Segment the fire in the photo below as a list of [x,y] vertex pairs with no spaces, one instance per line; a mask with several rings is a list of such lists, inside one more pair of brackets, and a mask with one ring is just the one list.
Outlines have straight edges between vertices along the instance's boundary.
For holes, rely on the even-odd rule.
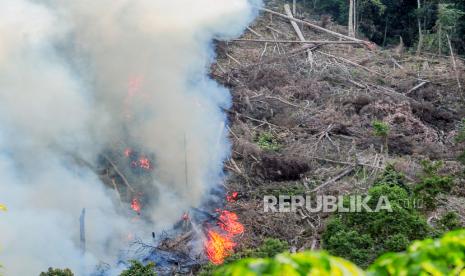
[[220,211],[220,215],[219,220],[220,220],[219,225],[223,230],[232,235],[238,235],[243,233],[244,231],[244,225],[239,222],[237,214],[224,210]]
[[233,240],[233,237],[240,234],[244,232],[245,228],[238,220],[238,216],[234,213],[229,211],[223,210],[216,210],[220,215],[218,225],[223,231],[221,233],[210,229],[207,232],[207,240],[205,243],[205,251],[207,256],[212,263],[218,265],[223,263],[225,258],[229,256],[233,251],[236,244]]
[[131,148],[127,148],[124,150],[124,154],[126,157],[130,157],[132,153],[132,149]]
[[239,196],[238,192],[234,192],[229,195],[229,193],[226,198],[228,202],[236,202],[238,198],[238,194]]
[[151,163],[149,159],[145,157],[141,157],[138,162],[139,167],[140,167],[147,170],[151,169]]
[[140,199],[134,198],[133,198],[131,202],[131,207],[135,212],[140,213],[141,211],[141,204],[139,200]]
[[205,243],[205,250],[208,257],[210,261],[214,264],[218,265],[223,263],[225,258],[230,255],[236,245],[228,235],[223,235],[213,230],[209,230],[207,234],[208,235],[207,240]]

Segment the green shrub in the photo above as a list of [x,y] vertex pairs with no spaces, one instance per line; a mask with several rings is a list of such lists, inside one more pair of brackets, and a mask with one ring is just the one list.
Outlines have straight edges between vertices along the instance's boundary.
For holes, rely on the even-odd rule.
[[465,230],[450,232],[440,239],[436,240],[429,239],[415,242],[410,246],[406,252],[400,253],[389,253],[382,256],[370,267],[368,271],[370,275],[463,275],[465,272]]
[[131,265],[128,269],[123,271],[120,275],[121,276],[155,276],[157,275],[155,271],[154,270],[155,265],[153,262],[149,262],[147,265],[143,265],[140,261],[132,260],[130,261]]
[[437,226],[438,230],[442,230],[442,232],[450,231],[455,230],[462,228],[462,224],[457,213],[455,212],[448,212],[442,216],[438,221]]
[[[448,275],[465,275],[465,229],[448,233],[438,240],[429,239],[415,242],[409,246],[406,252],[385,254],[376,260],[368,269],[366,273],[350,262],[341,258],[331,256],[325,252],[307,252],[292,254],[286,253],[277,255],[273,258],[250,258],[237,261],[218,268],[211,274],[221,276],[251,276],[260,275],[277,276],[288,275],[292,276],[303,275],[328,276],[337,275],[350,275],[359,276],[368,275],[372,276],[403,275],[433,275],[437,276]],[[403,237],[397,236],[396,241],[402,241]]]
[[445,193],[449,192],[452,188],[454,179],[450,176],[443,176],[439,175],[439,170],[443,165],[442,161],[433,162],[427,161],[423,161],[422,163],[424,175],[421,178],[420,182],[415,186],[414,191],[417,197],[422,199],[428,209],[434,209],[436,206],[436,197],[441,193]]
[[42,272],[41,271],[40,276],[74,276],[74,275],[71,270],[67,268],[65,269],[60,269],[50,268],[46,271],[48,272]]
[[368,194],[371,198],[368,204],[370,208],[375,209],[380,197],[384,196],[388,198],[392,211],[384,210],[377,212],[340,213],[335,215],[330,219],[322,236],[323,246],[330,253],[348,259],[363,267],[367,267],[376,257],[388,251],[399,251],[404,250],[411,241],[427,237],[432,234],[432,230],[428,225],[425,218],[410,203],[412,197],[406,188],[402,174],[394,172],[391,166],[384,173],[377,181],[373,187],[369,189]]
[[257,143],[260,148],[267,151],[278,151],[280,148],[281,147],[278,141],[272,133],[268,132],[263,132],[258,136]]
[[388,137],[390,130],[390,128],[388,124],[382,121],[376,120],[375,119],[372,123],[373,133],[375,136],[382,137],[384,140],[384,148],[387,153],[388,151]]
[[353,264],[341,258],[331,256],[324,252],[304,252],[293,254],[285,253],[277,255],[273,258],[257,259],[250,258],[238,261],[232,264],[226,265],[215,271],[213,275],[220,276],[241,276],[245,275],[249,276],[256,275],[284,275],[288,276],[307,275],[330,276],[335,275],[363,275],[363,271]]

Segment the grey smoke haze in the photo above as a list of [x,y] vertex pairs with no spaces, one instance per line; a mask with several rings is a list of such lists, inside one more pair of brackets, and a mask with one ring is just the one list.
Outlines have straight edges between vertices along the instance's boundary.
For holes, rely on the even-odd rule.
[[[99,261],[114,264],[128,234],[147,233],[168,228],[190,207],[200,205],[210,189],[221,181],[222,162],[229,152],[224,125],[225,117],[220,108],[230,106],[229,92],[207,77],[209,65],[214,56],[209,44],[213,38],[231,38],[239,35],[255,14],[251,0],[68,0],[0,0],[0,203],[5,203],[10,211],[0,214],[0,262],[6,275],[36,275],[50,267],[69,267],[78,275],[88,275]],[[118,208],[115,192],[105,187],[94,173],[87,168],[78,166],[68,157],[75,155],[93,164],[102,150],[123,141],[131,141],[156,156],[155,182],[151,183],[158,190],[156,202],[146,210],[154,223],[134,223]],[[83,257],[79,250],[79,213],[84,206],[87,210],[87,253]],[[185,181],[185,149],[189,171],[187,188]]]

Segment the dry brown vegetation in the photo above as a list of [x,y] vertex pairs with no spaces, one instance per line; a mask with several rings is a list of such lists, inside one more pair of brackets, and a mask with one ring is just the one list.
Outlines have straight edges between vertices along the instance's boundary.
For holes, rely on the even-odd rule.
[[[270,194],[308,194],[321,193],[337,195],[365,191],[388,163],[392,163],[410,179],[415,179],[421,170],[420,159],[445,160],[445,169],[457,173],[464,169],[455,159],[462,149],[454,141],[458,124],[465,115],[463,104],[464,91],[459,91],[450,58],[426,54],[418,55],[386,49],[370,49],[362,45],[331,44],[327,45],[241,41],[217,42],[218,61],[211,68],[211,76],[230,89],[233,97],[233,107],[228,111],[230,123],[230,138],[233,144],[233,154],[225,167],[230,173],[226,186],[229,191],[238,191],[240,195],[238,202],[228,203],[228,208],[238,213],[247,230],[240,238],[239,246],[256,247],[266,236],[287,240],[295,250],[319,248],[319,236],[324,226],[326,214],[308,214],[303,210],[292,214],[263,213],[263,196]],[[289,20],[263,12],[241,38],[261,40],[298,40]],[[387,154],[383,139],[373,135],[372,120],[384,121],[390,125]],[[339,40],[327,34],[314,31],[307,27],[299,25],[307,40]],[[463,201],[463,191],[457,188],[448,206],[448,198],[442,208],[451,208],[463,213],[460,206]],[[264,133],[273,137],[277,147],[269,150],[259,146],[259,139]],[[336,25],[325,17],[318,21],[309,21],[338,32],[344,32],[344,28]],[[461,82],[465,84],[464,61],[457,58],[457,65],[461,73]],[[283,4],[277,1],[270,8],[283,13]],[[303,46],[311,52],[309,56]]]

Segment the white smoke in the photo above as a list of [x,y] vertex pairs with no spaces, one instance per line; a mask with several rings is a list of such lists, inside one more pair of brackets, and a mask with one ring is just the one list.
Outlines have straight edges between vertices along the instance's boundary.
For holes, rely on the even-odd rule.
[[[214,57],[210,44],[213,38],[231,38],[239,35],[254,15],[255,0],[68,0],[0,0],[0,202],[9,206],[9,211],[0,215],[0,262],[6,275],[36,275],[50,267],[69,267],[78,275],[88,275],[100,261],[114,264],[124,244],[124,236],[130,233],[158,231],[168,228],[190,207],[199,206],[208,195],[209,190],[221,181],[222,163],[229,151],[224,128],[225,116],[221,110],[230,104],[229,92],[207,77],[209,66]],[[122,142],[133,142],[155,156],[155,181],[150,183],[157,192],[153,204],[144,212],[149,214],[153,223],[135,225],[117,206],[116,193],[105,186],[91,170],[72,161],[71,156],[77,156],[94,165],[99,153]],[[86,226],[87,250],[83,257],[79,249],[79,215],[82,208],[87,210]]]

